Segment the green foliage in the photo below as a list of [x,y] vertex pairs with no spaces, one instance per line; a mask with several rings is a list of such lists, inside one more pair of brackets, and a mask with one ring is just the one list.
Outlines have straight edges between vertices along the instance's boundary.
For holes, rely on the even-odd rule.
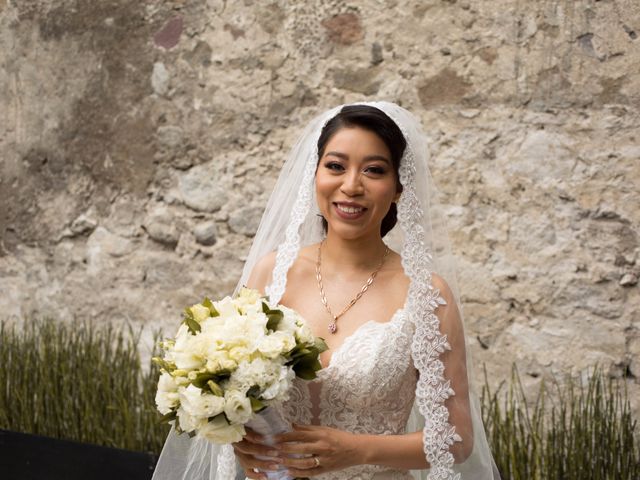
[[110,326],[96,327],[86,323],[67,324],[48,320],[28,320],[21,326],[0,322],[0,428],[10,430],[133,450],[159,453],[169,428],[160,424],[154,401],[159,371],[155,365],[142,370],[137,348],[140,337],[131,331],[118,330]]
[[551,382],[551,390],[544,381],[533,404],[527,401],[517,372],[514,367],[510,384],[505,392],[501,386],[495,393],[491,392],[486,381],[482,395],[483,418],[496,463],[504,479],[523,480],[552,479],[575,480],[589,479],[596,480],[640,479],[640,445],[635,429],[637,424],[632,418],[624,382],[609,378],[598,368],[586,380],[578,381],[568,377],[562,386],[558,381]]

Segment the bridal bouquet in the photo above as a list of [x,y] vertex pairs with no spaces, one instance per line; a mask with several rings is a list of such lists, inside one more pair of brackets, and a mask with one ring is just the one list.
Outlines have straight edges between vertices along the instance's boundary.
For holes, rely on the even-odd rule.
[[304,379],[313,379],[321,366],[317,357],[328,348],[322,339],[315,338],[300,316],[294,311],[281,305],[272,305],[255,290],[243,288],[236,298],[227,297],[215,303],[205,297],[203,302],[186,308],[183,321],[175,338],[160,342],[164,353],[162,358],[153,358],[161,369],[156,398],[157,408],[163,416],[163,420],[173,424],[177,431],[199,436],[219,444],[241,441],[245,433],[245,425],[256,418],[256,414],[273,404],[287,400],[289,387],[295,375]]

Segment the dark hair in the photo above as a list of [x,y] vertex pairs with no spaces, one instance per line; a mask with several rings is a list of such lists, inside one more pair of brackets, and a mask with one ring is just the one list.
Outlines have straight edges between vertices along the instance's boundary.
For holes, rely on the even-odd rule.
[[[400,129],[395,122],[379,109],[368,105],[349,105],[343,107],[338,114],[329,120],[322,129],[317,145],[318,149],[318,162],[322,158],[326,145],[334,134],[343,128],[358,127],[371,131],[382,140],[390,151],[392,165],[396,175],[398,192],[403,191],[399,179],[399,172],[400,162],[406,147],[406,141]],[[381,226],[381,236],[384,237],[395,225],[397,221],[397,208],[394,201],[383,219]],[[328,227],[327,221],[323,217],[322,222],[325,233]]]

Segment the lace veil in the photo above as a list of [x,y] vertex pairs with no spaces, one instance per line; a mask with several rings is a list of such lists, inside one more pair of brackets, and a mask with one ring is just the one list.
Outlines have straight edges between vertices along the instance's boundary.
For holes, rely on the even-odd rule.
[[[422,430],[424,452],[431,466],[429,470],[412,472],[417,479],[440,480],[457,478],[480,480],[499,478],[488,447],[476,398],[473,392],[472,379],[468,377],[473,433],[473,451],[462,463],[457,463],[449,449],[458,437],[453,426],[449,422],[449,412],[444,402],[454,394],[439,355],[448,347],[447,338],[440,333],[438,319],[434,312],[443,301],[431,281],[432,272],[437,272],[451,288],[455,301],[459,303],[454,263],[451,253],[442,205],[437,202],[437,193],[428,170],[428,146],[419,121],[404,108],[390,102],[361,102],[382,110],[398,125],[408,143],[398,171],[403,189],[398,205],[398,223],[385,238],[386,243],[401,254],[403,267],[410,282],[405,308],[414,327],[411,355],[419,374],[414,405],[407,427],[407,432]],[[309,123],[289,154],[267,205],[237,287],[245,284],[254,266],[264,255],[277,250],[276,260],[271,282],[265,292],[277,303],[285,292],[287,274],[301,247],[321,240],[324,235],[315,198],[314,177],[318,157],[317,142],[323,126],[341,110],[341,105],[323,113]],[[168,438],[153,476],[153,480],[230,480],[243,473],[237,471],[231,446],[218,447],[203,440],[176,435],[173,429]],[[465,373],[470,377],[472,371],[467,352]]]

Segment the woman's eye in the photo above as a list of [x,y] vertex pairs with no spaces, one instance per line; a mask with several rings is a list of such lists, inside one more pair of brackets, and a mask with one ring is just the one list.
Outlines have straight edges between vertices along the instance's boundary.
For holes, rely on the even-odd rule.
[[385,169],[382,167],[375,166],[371,166],[367,168],[366,171],[367,172],[377,175],[381,175],[385,173]]
[[342,171],[343,169],[342,165],[336,162],[329,162],[325,164],[325,167],[330,170],[338,171]]

